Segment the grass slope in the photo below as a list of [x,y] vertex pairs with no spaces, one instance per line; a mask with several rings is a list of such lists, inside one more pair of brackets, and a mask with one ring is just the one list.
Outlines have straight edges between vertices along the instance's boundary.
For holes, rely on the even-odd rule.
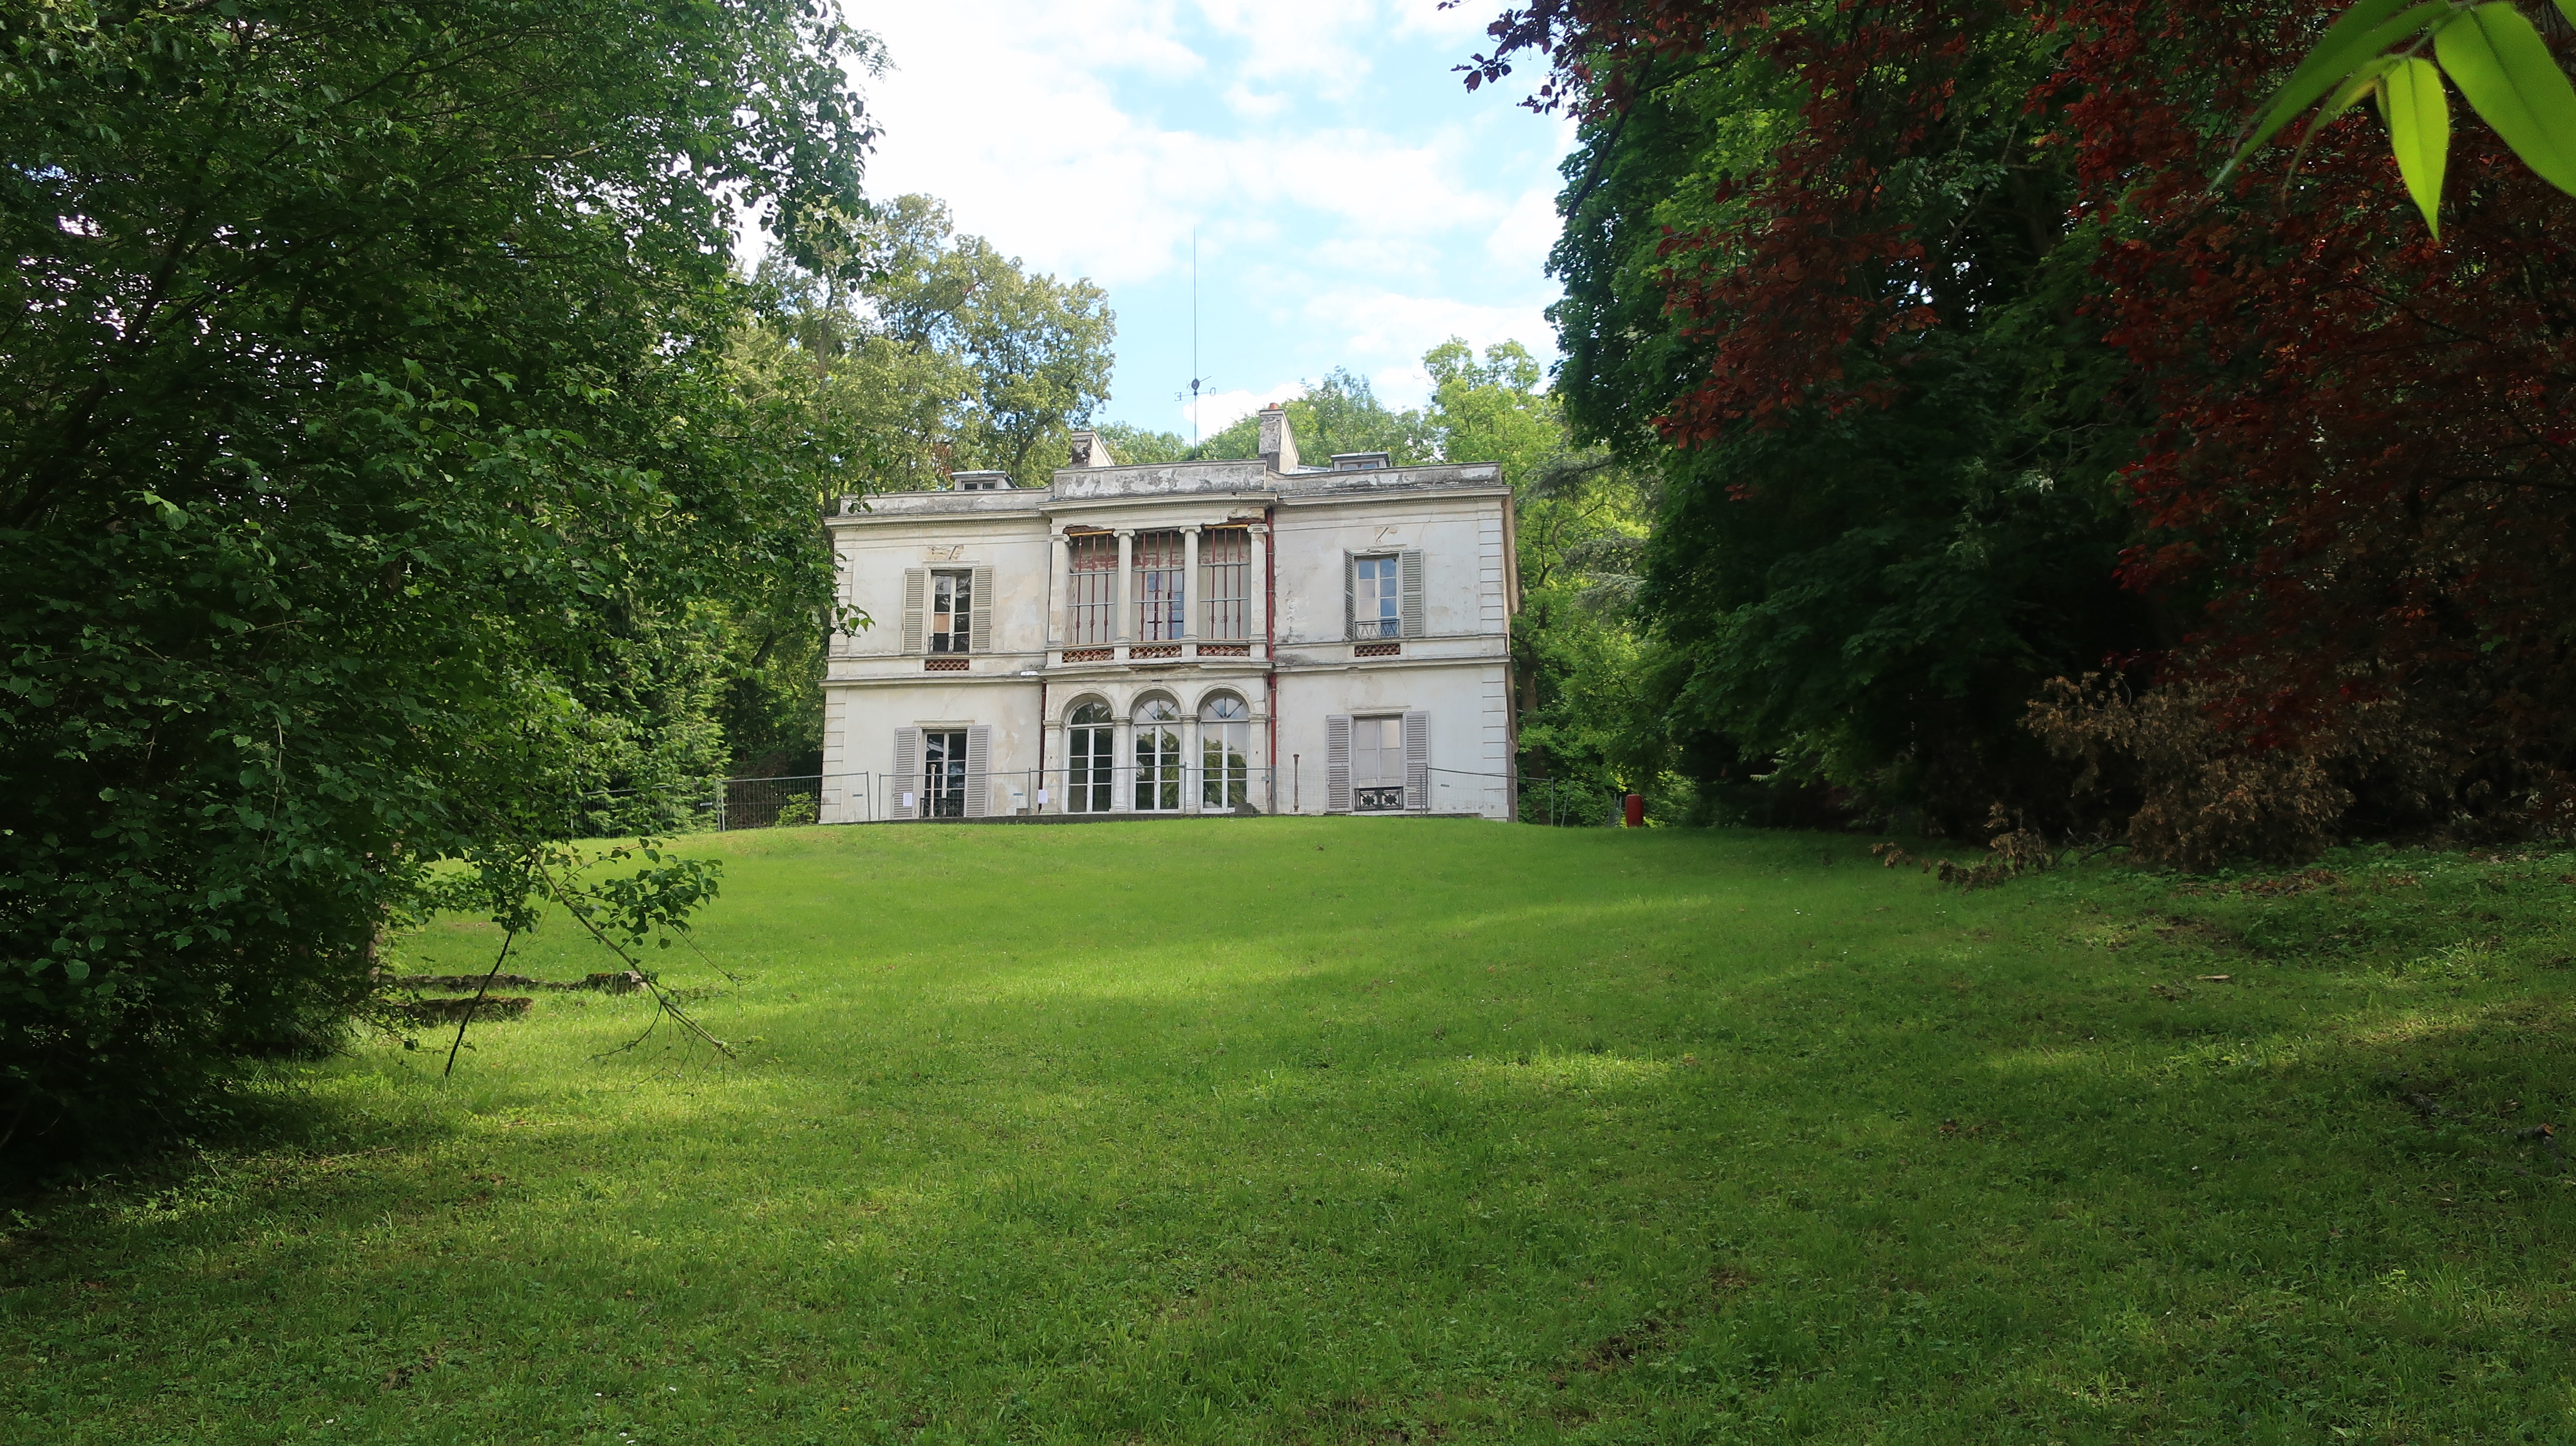
[[[2348,854],[2329,877],[2191,892],[2101,867],[1965,897],[1816,837],[1288,819],[1079,827],[796,830],[695,841],[729,862],[703,941],[743,982],[667,956],[739,1063],[654,1040],[601,1060],[649,1018],[637,1000],[544,995],[530,1021],[484,1028],[446,1085],[429,1037],[274,1076],[268,1123],[161,1179],[114,1178],[21,1203],[0,1264],[0,1440],[54,1443],[1690,1441],[2567,1441],[2574,1434],[2568,1174],[2527,1127],[2566,1116],[2570,859]],[[408,959],[443,971],[484,967],[490,932],[458,923],[408,942]],[[570,938],[545,936],[517,968],[564,978],[606,965]]]

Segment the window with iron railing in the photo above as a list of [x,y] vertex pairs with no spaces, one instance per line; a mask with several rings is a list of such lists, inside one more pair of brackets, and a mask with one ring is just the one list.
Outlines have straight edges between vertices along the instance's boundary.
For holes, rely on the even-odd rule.
[[1353,560],[1352,633],[1355,638],[1396,637],[1401,635],[1399,561],[1396,556],[1364,556]]
[[1252,556],[1251,537],[1248,528],[1232,527],[1206,530],[1201,537],[1200,552],[1201,637],[1228,641],[1250,637],[1249,594]]
[[1400,811],[1404,808],[1405,759],[1400,716],[1354,718],[1351,725],[1351,781],[1354,811]]
[[1186,566],[1183,534],[1177,531],[1137,532],[1133,542],[1138,617],[1135,639],[1140,642],[1178,641],[1184,634]]
[[1066,647],[1106,646],[1115,640],[1119,548],[1115,535],[1105,533],[1075,535],[1068,539],[1069,563],[1066,597],[1067,627]]

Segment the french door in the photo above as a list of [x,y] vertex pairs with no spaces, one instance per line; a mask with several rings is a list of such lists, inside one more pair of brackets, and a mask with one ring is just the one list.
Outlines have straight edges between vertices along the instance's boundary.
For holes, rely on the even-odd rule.
[[1180,720],[1176,706],[1168,700],[1155,699],[1137,708],[1134,726],[1135,786],[1134,809],[1146,812],[1178,811],[1181,807],[1183,779]]
[[1072,812],[1111,812],[1114,803],[1115,725],[1108,709],[1099,703],[1086,703],[1075,711],[1068,730],[1067,809]]

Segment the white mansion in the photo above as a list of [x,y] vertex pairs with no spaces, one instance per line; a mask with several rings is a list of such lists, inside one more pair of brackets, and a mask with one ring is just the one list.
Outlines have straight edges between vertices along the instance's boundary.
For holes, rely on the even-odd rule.
[[1509,621],[1518,601],[1512,496],[1491,463],[1392,467],[1383,453],[1333,457],[1330,468],[1302,467],[1284,412],[1260,413],[1261,459],[1118,466],[1094,434],[1075,433],[1072,460],[1044,489],[1014,488],[1003,473],[955,473],[950,490],[880,495],[830,517],[844,602],[865,610],[875,626],[833,638],[825,693],[823,820],[852,821],[1017,815],[1234,812],[1514,814]]

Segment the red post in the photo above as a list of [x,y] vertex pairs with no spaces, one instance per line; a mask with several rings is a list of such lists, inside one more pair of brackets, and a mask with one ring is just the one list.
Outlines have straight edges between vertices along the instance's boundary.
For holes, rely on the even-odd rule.
[[1624,823],[1626,827],[1639,828],[1644,826],[1645,801],[1641,793],[1629,792],[1624,797]]

